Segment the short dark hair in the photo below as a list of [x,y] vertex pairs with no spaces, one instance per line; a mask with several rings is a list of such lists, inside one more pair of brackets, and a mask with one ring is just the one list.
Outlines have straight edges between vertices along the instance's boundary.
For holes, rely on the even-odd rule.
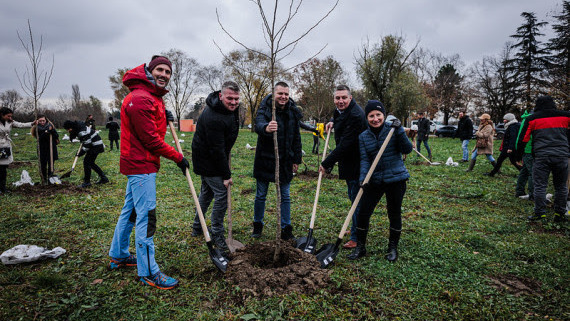
[[13,110],[7,107],[3,107],[1,108],[0,109],[0,113],[3,117],[4,116],[8,114],[13,114]]
[[344,90],[348,91],[348,93],[350,96],[351,92],[350,88],[346,85],[338,85],[335,89],[335,91],[344,91]]
[[239,87],[237,83],[233,81],[225,81],[222,85],[222,91],[225,89],[229,89],[235,92],[240,92]]
[[289,85],[286,83],[282,81],[280,81],[276,83],[274,87],[274,89],[279,86],[281,87],[288,88],[289,88]]
[[113,119],[113,117],[111,116],[107,119],[110,121],[114,120]]
[[47,118],[45,114],[38,114],[36,118],[36,119],[45,118],[46,118],[47,121]]

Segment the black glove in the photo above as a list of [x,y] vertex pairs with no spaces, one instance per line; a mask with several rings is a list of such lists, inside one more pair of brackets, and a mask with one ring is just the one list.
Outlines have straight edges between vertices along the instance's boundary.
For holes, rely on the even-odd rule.
[[366,183],[360,182],[360,186],[363,190],[364,191],[366,192],[369,188],[370,187],[369,183]]
[[186,169],[189,169],[189,163],[187,159],[183,157],[181,161],[177,163],[177,166],[181,169],[184,176],[186,175]]
[[401,121],[399,119],[395,118],[392,121],[391,127],[396,128],[396,129],[400,127],[401,127]]
[[76,156],[79,157],[80,157],[86,154],[86,151],[83,149],[81,149]]
[[174,122],[174,116],[171,111],[170,111],[166,109],[165,111],[167,122]]

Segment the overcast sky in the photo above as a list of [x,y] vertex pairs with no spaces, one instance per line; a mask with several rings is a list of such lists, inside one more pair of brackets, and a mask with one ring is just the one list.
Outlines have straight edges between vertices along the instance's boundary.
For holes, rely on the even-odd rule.
[[[5,1],[0,5],[0,92],[15,88],[25,97],[15,73],[22,74],[29,65],[26,54],[17,36],[17,32],[28,41],[27,19],[30,20],[36,42],[43,36],[43,70],[50,68],[52,55],[56,61],[53,76],[43,98],[56,100],[62,93],[70,97],[72,84],[78,84],[82,97],[94,96],[104,101],[112,100],[113,94],[107,79],[120,68],[133,67],[149,61],[151,55],[175,48],[184,51],[203,65],[220,64],[222,57],[213,40],[226,52],[241,48],[224,34],[216,19],[216,8],[224,25],[233,35],[250,47],[266,49],[260,26],[259,12],[252,2],[247,0],[217,0],[199,1],[177,0],[152,1],[144,0],[107,0],[89,1],[67,0],[35,0]],[[334,12],[306,37],[285,61],[285,66],[292,66],[310,57],[323,46],[327,45],[320,58],[332,55],[355,78],[354,61],[359,48],[366,39],[376,44],[384,35],[401,34],[410,46],[419,40],[421,47],[447,55],[459,54],[467,66],[485,56],[498,54],[509,38],[523,22],[520,14],[525,11],[536,13],[539,21],[553,21],[552,16],[561,12],[561,0],[411,0],[391,1],[369,0],[341,0]],[[324,14],[335,1],[329,0],[305,0],[298,19],[294,21],[285,36],[292,40]],[[350,85],[360,86],[355,79]],[[550,25],[544,32],[550,33]]]

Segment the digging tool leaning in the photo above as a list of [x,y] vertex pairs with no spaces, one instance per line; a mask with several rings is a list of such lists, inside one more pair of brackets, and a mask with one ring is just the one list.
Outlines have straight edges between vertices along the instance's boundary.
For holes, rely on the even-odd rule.
[[[235,253],[236,249],[240,249],[246,247],[242,243],[234,239],[233,240],[232,227],[232,217],[231,194],[231,184],[228,184],[227,191],[227,197],[228,219],[228,237],[226,240],[226,242],[231,253]],[[228,161],[229,166],[231,166],[231,155]]]
[[[226,271],[228,262],[226,258],[222,255],[218,249],[214,249],[212,243],[202,211],[199,202],[188,168],[185,173],[198,214],[201,226],[209,252],[209,256],[216,267],[222,272]],[[168,123],[176,145],[178,151],[182,154],[182,149],[179,141],[172,121],[169,121]]]
[[[317,205],[320,192],[320,187],[323,173],[319,171],[319,173],[315,198],[312,211],[309,229],[307,237],[301,237],[297,239],[297,243],[296,247],[308,253],[312,254],[315,252],[317,241],[313,236],[314,223],[315,221]],[[329,130],[325,141],[325,145],[323,153],[322,160],[323,161],[325,160],[330,134],[330,130]]]
[[[330,243],[322,246],[317,252],[316,257],[322,268],[325,268],[332,264],[339,251],[339,248],[347,228],[355,210],[363,194],[363,188],[361,187],[346,217],[340,233],[335,244]],[[362,184],[364,185],[368,183],[380,159],[396,128],[392,127],[374,160]]]
[[439,165],[442,163],[438,162],[432,162],[419,152],[418,153],[417,149],[413,148],[413,150],[425,160],[431,165]]

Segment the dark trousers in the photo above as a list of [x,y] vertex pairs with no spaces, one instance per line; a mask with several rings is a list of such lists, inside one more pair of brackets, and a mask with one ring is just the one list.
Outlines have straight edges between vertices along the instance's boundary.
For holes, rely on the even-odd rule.
[[51,167],[51,163],[49,157],[40,157],[41,171],[43,177],[46,181],[53,173],[53,169]]
[[534,209],[535,215],[542,215],[546,214],[546,191],[550,172],[552,172],[554,189],[555,190],[554,203],[554,212],[563,215],[566,213],[566,201],[568,194],[568,189],[566,185],[566,181],[568,176],[568,160],[566,156],[562,157],[535,157],[533,165],[534,193],[535,207]]
[[401,211],[401,207],[407,186],[406,180],[390,183],[384,183],[379,185],[375,184],[371,184],[366,188],[362,197],[357,220],[359,229],[368,230],[371,216],[378,203],[384,194],[386,194],[386,200],[388,216],[390,223],[390,228],[397,231],[401,230],[402,226]]
[[313,147],[312,151],[314,154],[318,154],[319,152],[319,150],[320,140],[318,136],[313,135]]
[[96,159],[100,152],[91,150],[87,151],[83,161],[84,171],[84,182],[90,182],[91,174],[91,173],[92,168],[99,176],[103,178],[104,174],[100,167],[95,163]]
[[117,150],[118,148],[119,150],[119,140],[117,139],[110,139],[110,150],[113,150],[113,142],[115,142]]
[[523,156],[523,165],[519,173],[517,181],[516,190],[516,195],[519,196],[525,195],[525,187],[528,181],[528,194],[534,197],[534,186],[532,174],[533,162],[533,156],[529,153],[525,153]]
[[489,174],[491,175],[495,175],[500,169],[504,160],[508,157],[512,165],[516,167],[519,171],[521,170],[521,166],[519,166],[516,162],[514,153],[509,153],[504,149],[503,149],[500,154],[493,169]]
[[7,171],[8,165],[0,165],[0,191],[1,193],[5,193],[6,191],[6,187]]

